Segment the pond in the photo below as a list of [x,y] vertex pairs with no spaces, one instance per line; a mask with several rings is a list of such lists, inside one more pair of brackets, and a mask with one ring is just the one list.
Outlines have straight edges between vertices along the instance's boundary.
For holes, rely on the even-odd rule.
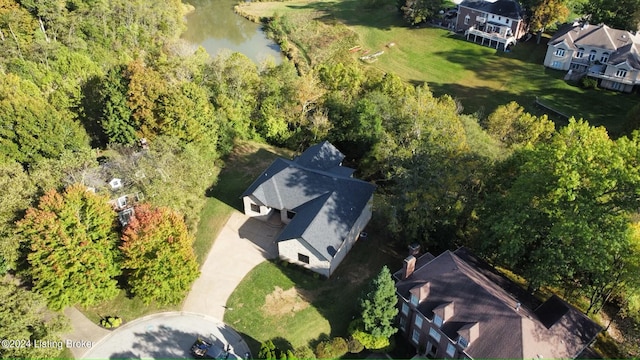
[[261,26],[250,21],[234,13],[233,8],[238,0],[189,0],[185,1],[196,8],[186,16],[187,30],[182,34],[182,38],[193,44],[201,46],[213,57],[223,50],[228,49],[234,52],[241,52],[257,64],[270,57],[274,59],[276,64],[280,63],[282,59],[279,46],[271,40],[267,38]]

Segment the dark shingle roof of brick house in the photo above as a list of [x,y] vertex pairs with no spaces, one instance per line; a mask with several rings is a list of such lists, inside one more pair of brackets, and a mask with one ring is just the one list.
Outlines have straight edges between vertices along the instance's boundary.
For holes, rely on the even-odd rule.
[[[556,297],[552,297],[542,305],[521,289],[511,293],[503,288],[510,283],[513,288],[519,287],[490,269],[491,268],[464,249],[460,249],[455,252],[446,251],[426,264],[416,268],[412,275],[396,284],[398,294],[406,299],[410,299],[410,291],[428,282],[430,286],[428,296],[418,305],[418,310],[428,318],[432,318],[434,309],[444,304],[454,303],[454,315],[442,325],[441,330],[453,341],[457,340],[457,332],[464,326],[478,322],[479,330],[479,337],[470,343],[465,352],[473,358],[534,358],[540,356],[547,358],[574,358],[595,338],[601,328],[582,313]],[[536,306],[537,311],[532,311],[528,304]]]
[[519,3],[514,0],[498,0],[494,1],[480,0],[465,0],[458,6],[462,6],[496,15],[507,17],[513,19],[522,19],[524,15]]

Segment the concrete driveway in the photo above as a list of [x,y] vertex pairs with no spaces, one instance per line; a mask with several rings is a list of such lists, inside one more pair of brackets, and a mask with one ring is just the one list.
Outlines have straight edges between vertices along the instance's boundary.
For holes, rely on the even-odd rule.
[[190,358],[190,347],[198,337],[210,340],[216,345],[223,348],[230,344],[233,352],[241,357],[250,350],[238,333],[218,320],[205,315],[182,312],[166,312],[147,316],[131,322],[111,332],[84,354],[84,358],[91,359],[153,358],[164,359]]
[[224,319],[225,306],[230,295],[239,283],[251,269],[266,259],[277,258],[277,247],[274,240],[282,228],[278,220],[266,223],[246,216],[242,213],[234,211],[216,239],[202,268],[200,277],[195,281],[183,305],[183,311],[206,314],[221,320]]

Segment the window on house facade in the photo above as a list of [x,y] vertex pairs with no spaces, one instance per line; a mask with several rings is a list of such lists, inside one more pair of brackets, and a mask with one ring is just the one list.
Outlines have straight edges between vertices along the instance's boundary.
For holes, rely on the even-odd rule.
[[506,20],[506,24],[510,24],[510,20],[508,17]]
[[595,61],[596,57],[597,54],[595,50],[591,50],[589,56],[589,61]]
[[454,356],[456,349],[454,345],[448,342],[446,350],[446,354],[450,357],[454,357]]
[[611,86],[611,89],[616,90],[621,90],[622,88],[622,84],[618,82],[613,82]]
[[499,15],[498,20],[501,21],[501,17]]
[[495,17],[495,15],[492,14],[491,17],[493,20]]
[[576,53],[575,57],[578,58],[582,58],[584,55],[584,48],[579,48],[577,52]]
[[417,306],[419,302],[418,303],[418,298],[415,294],[411,294],[410,300],[411,304]]
[[609,53],[605,52],[606,53],[603,53],[600,59],[600,60],[602,63],[606,63],[609,59]]
[[429,336],[435,340],[437,342],[439,342],[441,338],[441,334],[435,329],[434,328],[430,328],[429,332]]
[[402,316],[401,315],[399,323],[400,327],[401,330],[405,331],[406,325],[406,318]]
[[420,332],[418,330],[414,329],[412,333],[412,341],[416,344],[418,344],[420,336]]
[[417,328],[421,328],[423,323],[423,320],[421,316],[417,314],[416,315],[414,323]]
[[299,253],[298,254],[298,260],[301,262],[308,264],[310,263],[310,259],[309,256]]
[[252,212],[260,213],[260,206],[256,204],[254,204],[252,203],[250,207]]
[[443,323],[443,319],[439,316],[436,314],[434,314],[433,321],[434,324],[439,328],[441,327]]
[[403,303],[401,309],[402,314],[407,315],[408,315],[409,311],[409,306],[405,303]]
[[465,337],[461,336],[459,336],[457,342],[463,349],[465,348],[469,345],[468,341]]
[[564,56],[565,54],[565,49],[563,48],[559,48],[555,50],[554,55],[557,56]]
[[559,61],[553,61],[551,64],[552,69],[553,68],[560,69],[562,68],[562,63]]
[[623,69],[620,69],[616,71],[615,76],[618,77],[623,78],[627,76],[627,70]]
[[468,15],[466,15],[464,19],[464,25],[468,25],[470,20],[470,16]]

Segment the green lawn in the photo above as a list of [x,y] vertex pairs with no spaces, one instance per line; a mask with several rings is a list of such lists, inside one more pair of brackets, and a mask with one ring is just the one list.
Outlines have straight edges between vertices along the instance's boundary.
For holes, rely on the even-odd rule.
[[367,229],[368,238],[357,243],[330,279],[322,279],[293,265],[284,266],[278,263],[264,262],[253,269],[242,281],[228,300],[224,321],[243,334],[248,341],[255,355],[261,342],[271,339],[279,346],[285,348],[295,348],[305,345],[314,345],[318,339],[326,336],[346,336],[348,326],[353,316],[357,314],[357,300],[364,286],[386,264],[393,271],[400,267],[403,256],[397,253],[387,242],[383,223],[377,220],[375,214]]
[[[367,1],[355,0],[294,0],[282,2],[255,2],[242,7],[244,12],[262,17],[271,16],[274,12],[289,14],[296,19],[305,19],[300,13],[307,14],[307,19],[317,19],[331,25],[337,21],[345,24],[358,34],[360,43],[353,43],[371,52],[386,51],[371,66],[381,71],[394,73],[415,84],[426,83],[436,95],[449,94],[461,101],[466,113],[478,113],[485,117],[498,106],[514,100],[533,113],[542,114],[543,110],[535,105],[536,96],[545,104],[567,115],[586,119],[595,125],[604,125],[614,134],[621,132],[629,101],[637,101],[637,96],[601,90],[584,90],[563,81],[564,72],[547,69],[542,65],[546,49],[546,39],[539,45],[535,45],[535,38],[518,44],[511,53],[507,53],[468,42],[461,37],[446,30],[427,27],[413,28],[407,27],[393,5],[366,9]],[[552,118],[561,124],[567,121],[554,113]]]

